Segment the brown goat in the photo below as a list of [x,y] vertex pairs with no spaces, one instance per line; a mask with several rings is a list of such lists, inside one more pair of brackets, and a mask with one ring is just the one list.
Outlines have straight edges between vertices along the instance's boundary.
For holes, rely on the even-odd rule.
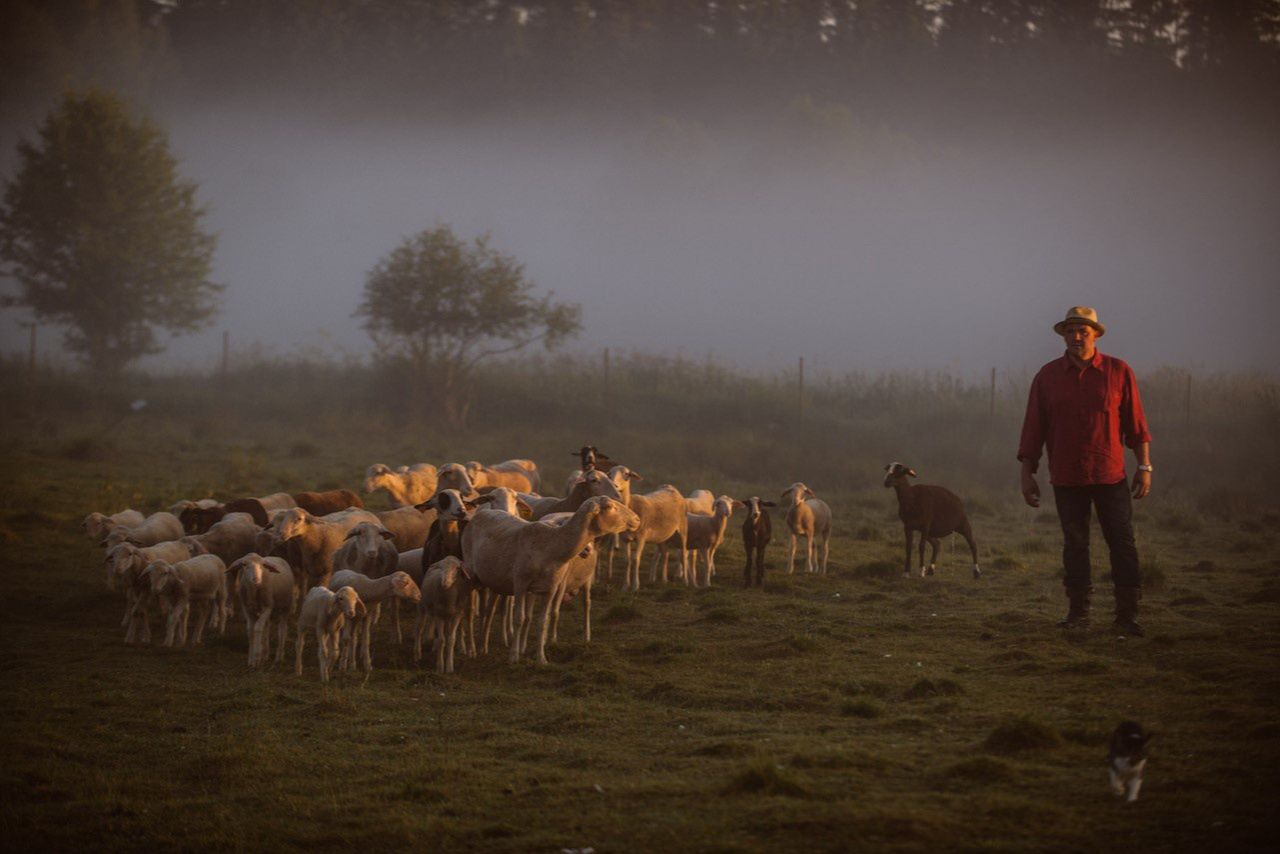
[[349,489],[335,489],[322,492],[301,492],[292,495],[298,506],[317,516],[321,516],[347,509],[351,507],[362,509],[364,505],[360,497]]
[[762,586],[765,566],[763,561],[765,550],[771,540],[771,520],[768,513],[764,508],[777,506],[775,502],[762,500],[755,495],[743,501],[748,511],[742,527],[743,544],[746,560],[744,571],[744,587],[752,586],[752,569],[755,568],[755,585]]
[[[940,538],[958,532],[970,546],[973,562],[973,578],[981,578],[976,545],[961,499],[945,487],[933,485],[909,485],[906,478],[918,476],[913,470],[897,462],[887,464],[884,486],[895,490],[899,504],[899,516],[904,525],[905,543],[904,576],[910,576],[911,572],[913,534],[920,531],[919,552],[922,576],[934,574]],[[931,555],[927,568],[923,560],[926,541],[931,547]]]

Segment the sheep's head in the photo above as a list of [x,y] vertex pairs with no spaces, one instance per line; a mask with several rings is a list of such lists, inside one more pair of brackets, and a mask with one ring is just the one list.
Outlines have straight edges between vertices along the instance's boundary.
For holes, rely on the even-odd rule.
[[249,585],[255,587],[261,586],[267,568],[263,565],[261,556],[254,551],[231,563],[226,570],[227,579],[237,579],[241,585]]
[[792,506],[798,506],[803,503],[806,499],[817,497],[811,489],[801,482],[796,482],[783,492],[781,496],[785,503]]
[[517,496],[514,490],[506,487],[497,487],[489,492],[474,499],[474,505],[486,504],[489,509],[500,510],[511,515],[518,515],[527,518],[532,515],[532,510],[528,504]]
[[349,619],[355,619],[365,614],[365,606],[354,589],[349,586],[344,586],[335,592],[330,607],[330,613],[339,613]]
[[273,517],[269,526],[274,532],[275,539],[279,542],[285,542],[303,535],[314,526],[315,518],[307,511],[301,508],[290,508]]
[[771,501],[765,501],[756,496],[752,496],[743,502],[747,508],[750,518],[754,521],[758,520],[765,512],[763,508],[777,506],[775,502]]
[[109,526],[109,522],[108,517],[99,512],[94,512],[86,516],[81,526],[82,528],[90,538],[101,538],[106,532]]
[[381,549],[383,543],[394,539],[394,534],[376,523],[368,522],[360,522],[349,531],[344,539],[348,541],[354,541],[354,547],[358,554],[369,560],[376,560]]
[[438,519],[444,521],[463,521],[470,518],[476,506],[476,501],[465,501],[459,491],[455,489],[442,489],[425,502],[415,505],[415,509],[422,511],[436,509]]
[[155,595],[160,595],[180,582],[175,568],[166,561],[152,561],[143,571],[143,575],[149,580],[151,592]]
[[734,509],[741,509],[745,506],[741,502],[726,495],[720,495],[713,503],[713,515],[726,518],[731,518]]
[[190,556],[209,554],[209,551],[202,541],[196,535],[189,535],[181,538],[179,542],[187,547]]
[[437,475],[437,493],[446,489],[451,489],[455,490],[468,499],[472,499],[476,494],[474,483],[466,468],[462,465],[457,463],[451,463],[439,468]]
[[592,526],[600,535],[624,532],[636,532],[640,526],[640,520],[637,514],[620,502],[601,496],[590,499],[583,505],[593,517]]
[[886,488],[891,487],[896,480],[904,479],[907,477],[917,477],[916,472],[908,467],[898,462],[891,462],[885,466],[886,475],[883,484]]
[[371,493],[375,491],[383,485],[385,481],[390,479],[394,476],[389,467],[381,463],[377,463],[372,465],[367,469],[364,484],[364,489],[365,493]]
[[420,588],[406,572],[398,571],[390,575],[393,593],[396,597],[419,603],[422,596]]
[[609,476],[597,470],[585,471],[581,478],[586,485],[589,495],[593,496],[604,496],[620,502],[624,500],[622,492],[617,483]]

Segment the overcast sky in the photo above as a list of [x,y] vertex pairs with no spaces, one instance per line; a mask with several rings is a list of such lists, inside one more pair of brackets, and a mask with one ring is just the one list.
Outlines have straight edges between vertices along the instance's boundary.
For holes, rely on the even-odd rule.
[[[147,367],[217,365],[222,329],[230,329],[235,350],[256,346],[269,354],[366,353],[370,342],[352,317],[367,271],[406,235],[445,222],[464,238],[489,230],[495,247],[518,257],[537,286],[582,304],[585,330],[568,349],[595,353],[604,347],[714,358],[764,372],[789,367],[802,355],[816,371],[943,369],[976,376],[990,368],[1031,369],[1062,351],[1049,329],[1073,303],[1093,304],[1111,330],[1100,346],[1143,369],[1169,363],[1205,371],[1280,365],[1275,326],[1280,305],[1280,157],[1255,142],[1128,132],[1099,133],[1088,143],[1015,144],[990,133],[957,149],[886,135],[841,150],[797,148],[785,128],[665,127],[662,123],[542,119],[463,127],[339,125],[280,112],[223,107],[161,114],[185,174],[197,181],[219,239],[214,279],[226,284],[223,312],[209,331],[177,341]],[[11,311],[4,322],[10,350],[19,350]]]

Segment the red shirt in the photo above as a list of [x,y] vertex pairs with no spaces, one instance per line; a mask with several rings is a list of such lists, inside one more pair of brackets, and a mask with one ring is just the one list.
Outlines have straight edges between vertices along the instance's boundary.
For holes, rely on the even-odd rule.
[[1096,351],[1093,360],[1082,370],[1066,355],[1043,366],[1032,382],[1018,450],[1018,459],[1039,462],[1042,446],[1047,446],[1051,484],[1058,486],[1113,484],[1125,479],[1124,447],[1134,448],[1151,441],[1133,370],[1123,361]]

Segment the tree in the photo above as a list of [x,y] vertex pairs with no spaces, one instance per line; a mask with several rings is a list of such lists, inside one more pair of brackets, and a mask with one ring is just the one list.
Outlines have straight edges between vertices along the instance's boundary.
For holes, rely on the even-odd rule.
[[6,186],[0,212],[0,256],[11,265],[4,273],[16,279],[21,289],[14,302],[31,310],[39,320],[66,326],[65,345],[93,370],[106,373],[117,372],[136,358],[162,350],[157,332],[164,329],[174,335],[199,329],[212,318],[222,286],[208,281],[216,239],[199,228],[205,211],[195,203],[196,184],[181,179],[164,131],[146,117],[136,119],[121,99],[98,89],[67,94],[38,129],[38,144],[20,142],[17,176]]
[[576,304],[553,302],[554,291],[539,299],[522,266],[513,257],[491,248],[488,233],[468,243],[456,236],[448,225],[441,225],[405,239],[367,274],[362,305],[355,311],[382,354],[404,358],[412,368],[417,389],[429,383],[438,394],[447,421],[454,429],[464,427],[472,398],[474,370],[483,360],[540,342],[550,350],[580,329],[581,308]]

